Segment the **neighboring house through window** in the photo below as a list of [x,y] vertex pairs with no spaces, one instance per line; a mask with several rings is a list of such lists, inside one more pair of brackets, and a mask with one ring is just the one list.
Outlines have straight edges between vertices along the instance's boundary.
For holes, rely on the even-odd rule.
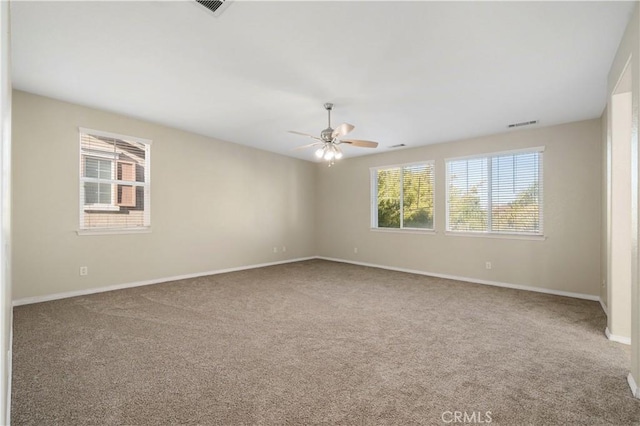
[[150,149],[151,141],[138,138],[80,128],[80,231],[107,231],[111,232],[148,230],[150,226]]
[[405,229],[434,230],[434,162],[422,162],[395,166],[386,166],[371,169],[372,199],[372,228],[385,229]]

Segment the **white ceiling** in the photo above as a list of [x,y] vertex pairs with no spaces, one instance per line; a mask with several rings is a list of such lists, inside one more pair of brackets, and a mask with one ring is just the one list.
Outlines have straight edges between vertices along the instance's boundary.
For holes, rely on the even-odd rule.
[[607,74],[634,4],[630,2],[306,2],[235,1],[218,18],[194,1],[166,2],[40,2],[20,1],[12,3],[13,84],[17,89],[124,114],[217,138],[313,161],[313,150],[290,151],[312,140],[286,133],[287,129],[317,134],[327,125],[323,102],[334,102],[333,125],[346,121],[356,126],[350,137],[380,141],[378,150],[346,147],[345,156],[383,152],[399,142],[411,147],[507,131],[506,124],[539,119],[542,126],[599,117],[605,105]]

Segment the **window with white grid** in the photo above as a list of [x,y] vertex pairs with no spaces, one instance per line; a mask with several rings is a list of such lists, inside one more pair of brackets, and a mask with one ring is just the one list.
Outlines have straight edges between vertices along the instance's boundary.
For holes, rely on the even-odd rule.
[[87,129],[80,128],[80,231],[125,232],[150,230],[150,140]]

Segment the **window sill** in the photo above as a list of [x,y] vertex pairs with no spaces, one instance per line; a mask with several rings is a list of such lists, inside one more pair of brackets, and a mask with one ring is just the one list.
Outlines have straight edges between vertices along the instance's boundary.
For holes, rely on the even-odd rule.
[[139,228],[115,229],[80,229],[76,231],[78,236],[97,235],[109,235],[130,234],[134,234],[151,233],[151,227],[141,227]]
[[548,238],[544,235],[537,235],[515,234],[486,233],[478,232],[477,233],[471,232],[456,232],[448,231],[444,233],[446,236],[463,237],[483,238],[504,239],[527,240],[533,240],[542,241]]
[[92,204],[88,204],[84,206],[84,211],[87,212],[115,212],[120,211],[120,207],[121,206],[101,204],[103,205],[98,204],[90,205]]
[[370,230],[374,232],[387,233],[411,234],[431,235],[435,235],[436,231],[432,229],[407,228],[399,229],[401,228],[379,228],[371,227]]

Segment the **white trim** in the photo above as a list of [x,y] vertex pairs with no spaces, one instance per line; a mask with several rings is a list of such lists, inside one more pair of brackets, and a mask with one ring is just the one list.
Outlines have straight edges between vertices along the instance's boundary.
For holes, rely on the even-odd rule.
[[401,168],[413,166],[425,165],[432,165],[435,169],[435,160],[426,160],[424,161],[419,161],[406,163],[387,165],[375,166],[369,167],[370,171],[374,172],[380,170],[384,170],[397,168]]
[[109,132],[101,131],[82,127],[78,127],[79,132],[81,133],[109,138],[133,141],[144,144],[148,145],[152,145],[152,140],[126,135]]
[[608,309],[606,305],[604,303],[601,297],[600,296],[598,300],[606,316],[607,315],[608,317]]
[[544,235],[536,234],[525,234],[505,233],[489,232],[479,231],[475,232],[465,231],[446,231],[445,234],[447,236],[464,237],[473,237],[505,239],[532,240],[545,240],[548,238]]
[[640,389],[636,383],[633,377],[631,372],[627,375],[627,380],[629,385],[631,389],[632,395],[636,398],[640,399]]
[[514,289],[518,290],[529,291],[559,296],[568,297],[594,301],[598,301],[599,296],[580,293],[569,292],[517,284],[506,283],[494,281],[477,279],[469,277],[456,276],[412,269],[395,267],[351,260],[326,257],[317,255],[316,259],[346,263],[395,271],[415,274],[467,282],[472,283]]
[[434,235],[438,232],[433,229],[408,228],[379,228],[373,227],[369,229],[374,232],[388,233],[409,234]]
[[465,156],[457,157],[450,157],[444,159],[445,163],[451,161],[462,160],[466,160],[480,158],[490,157],[523,153],[543,153],[545,150],[545,146],[537,146],[535,147],[525,148],[510,150],[478,154],[474,154]]
[[86,295],[136,287],[162,283],[179,280],[226,273],[246,270],[277,265],[297,262],[315,259],[315,255],[310,257],[298,258],[272,262],[242,266],[196,273],[154,279],[95,288],[71,291],[40,296],[29,297],[13,300],[13,306],[19,306]]
[[614,342],[629,345],[631,344],[631,341],[630,337],[625,337],[611,334],[607,326],[605,329],[605,334],[608,339]]
[[106,212],[120,211],[120,206],[113,205],[109,204],[85,204],[85,206],[84,210],[87,211],[87,210],[92,211],[108,211]]
[[121,229],[113,228],[91,228],[79,229],[75,232],[80,236],[95,235],[112,235],[131,234],[152,233],[151,227],[139,227],[137,228],[119,228]]

